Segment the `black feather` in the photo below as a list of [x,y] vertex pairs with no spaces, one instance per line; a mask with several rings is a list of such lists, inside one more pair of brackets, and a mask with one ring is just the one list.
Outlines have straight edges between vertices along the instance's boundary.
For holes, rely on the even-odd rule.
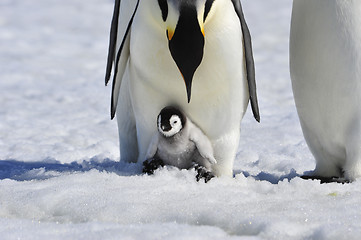
[[[115,115],[116,108],[115,107],[113,101],[114,88],[116,84],[116,80],[118,69],[118,65],[121,55],[125,41],[129,33],[133,20],[138,8],[139,4],[139,0],[137,2],[137,3],[136,7],[129,22],[121,44],[119,49],[114,63],[115,67],[113,78],[112,88],[111,107],[111,119],[113,119]],[[118,18],[117,19],[119,18],[119,7],[118,5],[118,11],[114,10],[114,13],[117,14]],[[114,42],[114,47],[115,49],[116,40],[118,36],[116,34]],[[117,7],[117,6],[118,1],[120,5],[120,0],[116,0],[116,6],[114,7]],[[116,20],[116,28],[118,25],[118,20]],[[113,27],[113,21],[112,23],[112,29]],[[113,16],[113,20],[114,18],[116,16]],[[115,54],[115,50],[114,48],[114,52]],[[109,72],[109,76],[110,78],[110,74]],[[111,66],[110,69],[111,71]]]
[[112,20],[111,25],[110,35],[109,44],[108,55],[106,71],[105,80],[105,84],[107,85],[110,79],[113,62],[115,57],[116,47],[117,34],[120,5],[120,0],[116,0],[115,2]]
[[160,7],[162,14],[163,21],[166,21],[168,14],[168,5],[167,0],[158,0],[158,3]]
[[260,121],[260,117],[258,103],[256,90],[255,71],[255,70],[252,47],[251,36],[246,22],[244,16],[240,0],[231,0],[234,6],[236,12],[240,20],[243,36],[243,41],[245,56],[247,76],[249,91],[251,107],[253,112],[254,117],[259,123]]
[[214,1],[215,0],[207,0],[205,4],[205,8],[204,13],[203,21],[204,23],[211,9],[212,5]]

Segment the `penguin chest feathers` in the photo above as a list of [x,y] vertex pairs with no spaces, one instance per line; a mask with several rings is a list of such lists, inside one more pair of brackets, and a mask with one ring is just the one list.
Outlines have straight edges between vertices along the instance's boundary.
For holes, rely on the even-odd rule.
[[168,165],[172,165],[182,169],[191,167],[194,155],[196,151],[196,146],[194,142],[190,141],[186,134],[183,133],[184,130],[171,137],[166,137],[162,135],[160,136],[158,148],[157,153],[158,157],[163,160],[164,163]]

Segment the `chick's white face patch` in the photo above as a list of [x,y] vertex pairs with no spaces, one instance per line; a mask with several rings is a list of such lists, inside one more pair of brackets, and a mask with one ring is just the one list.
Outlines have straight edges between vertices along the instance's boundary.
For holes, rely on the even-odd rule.
[[170,126],[171,124],[173,131],[174,129],[177,134],[182,128],[182,125],[180,117],[177,115],[172,115],[172,117],[170,119]]

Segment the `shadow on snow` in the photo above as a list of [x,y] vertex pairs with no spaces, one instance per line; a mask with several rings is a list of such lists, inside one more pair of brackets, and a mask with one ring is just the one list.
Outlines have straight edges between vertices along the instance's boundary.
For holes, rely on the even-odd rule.
[[6,179],[10,179],[19,181],[38,180],[43,180],[62,175],[64,173],[85,172],[90,171],[94,169],[100,171],[115,173],[122,176],[129,176],[139,174],[141,171],[138,164],[125,163],[121,162],[117,162],[109,159],[105,159],[101,160],[95,157],[88,161],[84,161],[80,163],[75,162],[69,163],[62,163],[56,160],[52,159],[46,159],[42,161],[36,162],[26,162],[15,160],[0,160],[0,180]]
[[283,181],[286,179],[289,181],[297,177],[300,177],[300,173],[299,175],[296,171],[297,170],[291,169],[289,173],[279,176],[274,174],[263,172],[263,171],[259,173],[256,175],[251,175],[249,172],[243,171],[238,172],[241,173],[246,177],[251,177],[259,181],[267,181],[273,184],[278,184],[278,183]]
[[[141,174],[141,167],[139,164],[119,162],[109,159],[99,159],[95,157],[88,161],[67,163],[62,163],[56,160],[50,158],[37,162],[26,162],[15,160],[0,160],[0,180],[9,179],[20,181],[39,180],[43,180],[59,176],[65,173],[86,172],[96,169],[101,172],[115,173],[121,176],[132,176]],[[235,171],[234,175],[242,173],[246,178],[251,177],[259,181],[267,181],[273,184],[277,184],[286,179],[289,181],[292,179],[301,176],[293,169],[291,169],[290,173],[280,176],[264,172],[261,172],[255,176],[245,171]]]

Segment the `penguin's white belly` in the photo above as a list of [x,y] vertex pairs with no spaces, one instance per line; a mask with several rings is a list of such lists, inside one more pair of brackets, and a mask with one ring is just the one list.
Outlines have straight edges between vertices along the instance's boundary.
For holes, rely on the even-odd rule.
[[[240,123],[246,109],[249,99],[247,82],[245,76],[242,33],[231,29],[240,28],[239,20],[234,13],[234,17],[226,18],[222,24],[229,26],[215,25],[205,26],[205,33],[206,37],[203,60],[193,77],[191,101],[187,102],[186,88],[182,76],[170,54],[166,34],[162,29],[151,21],[142,21],[135,18],[133,24],[139,26],[133,28],[131,34],[130,58],[129,65],[131,98],[137,125],[140,160],[144,160],[144,156],[152,135],[156,132],[155,120],[160,110],[164,107],[173,104],[178,105],[195,124],[199,126],[209,138],[213,145],[216,158],[221,164],[223,155],[229,160],[228,155],[235,155],[240,132]],[[146,6],[139,9],[139,14],[146,15],[147,11]],[[231,150],[224,147],[228,140]]]
[[316,160],[316,174],[323,176],[339,176],[341,171],[345,171],[345,175],[351,178],[357,174],[353,169],[361,173],[360,163],[361,137],[361,109],[360,105],[361,95],[361,32],[360,26],[361,22],[361,2],[357,0],[330,0],[326,1],[318,0],[294,0],[291,28],[290,49],[290,65],[292,84],[296,105],[305,138]]

